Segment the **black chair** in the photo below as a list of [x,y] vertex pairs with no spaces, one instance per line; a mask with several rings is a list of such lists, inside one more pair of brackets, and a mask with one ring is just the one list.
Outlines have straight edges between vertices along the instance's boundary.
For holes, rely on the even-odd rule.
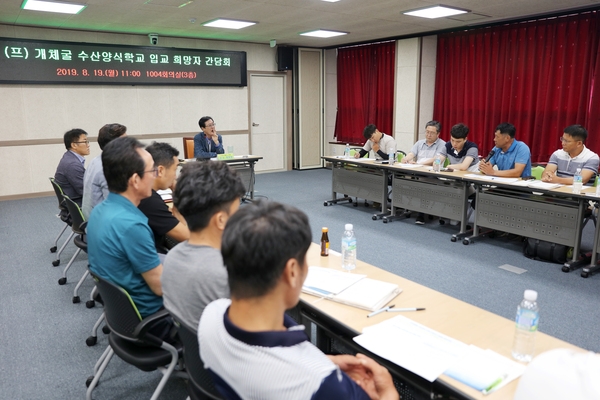
[[97,362],[94,368],[94,375],[89,377],[86,382],[87,387],[86,400],[92,400],[92,392],[111,359],[115,353],[126,362],[144,371],[153,371],[158,369],[164,374],[150,400],[157,400],[170,375],[187,378],[187,373],[180,371],[174,371],[182,352],[182,345],[173,346],[147,332],[154,322],[169,316],[168,310],[163,309],[152,315],[142,319],[132,299],[124,289],[96,275],[91,273],[104,303],[104,310],[106,322],[110,330],[109,337],[109,345]]
[[[77,235],[74,239],[74,243],[78,248],[63,271],[63,276],[58,281],[59,286],[67,283],[67,272],[74,262],[76,258],[82,250],[87,254],[87,247],[86,232],[85,230],[87,223],[79,206],[66,195],[64,197],[64,203],[68,210],[71,216],[72,224],[71,226],[73,233]],[[80,298],[78,295],[78,290],[85,279],[89,274],[87,268],[84,274],[74,289],[73,303],[80,303]]]
[[174,316],[173,317],[178,328],[178,334],[183,346],[183,354],[184,360],[189,377],[188,382],[188,392],[191,400],[219,400],[223,398],[216,389],[209,372],[204,368],[204,364],[200,357],[200,351],[197,334],[196,330],[183,323]]
[[[55,239],[53,247],[50,248],[50,252],[55,253],[57,249],[57,245],[60,238],[68,227],[71,225],[71,219],[67,208],[64,203],[64,194],[61,187],[55,182],[54,178],[50,177],[49,179],[55,192],[58,201],[59,215],[60,218],[65,224],[59,235]],[[53,266],[58,266],[60,263],[60,255],[66,246],[74,235],[73,231],[63,244],[60,249],[56,255],[56,259],[52,263]]]

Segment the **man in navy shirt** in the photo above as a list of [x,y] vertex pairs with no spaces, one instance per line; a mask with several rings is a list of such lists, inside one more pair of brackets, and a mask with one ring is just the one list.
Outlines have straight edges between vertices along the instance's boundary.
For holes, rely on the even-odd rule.
[[228,220],[222,239],[222,256],[227,269],[231,299],[219,299],[209,304],[202,314],[198,331],[201,358],[213,377],[216,387],[225,399],[346,399],[366,399],[397,400],[399,396],[388,371],[370,358],[360,354],[356,356],[349,355],[327,356],[308,341],[304,328],[285,315],[285,311],[297,305],[308,270],[306,254],[311,242],[311,231],[307,216],[301,211],[293,207],[273,202],[260,201],[243,207]]
[[202,131],[194,137],[194,156],[197,158],[208,159],[217,157],[217,154],[224,154],[223,144],[221,135],[217,134],[216,129],[216,124],[212,118],[206,115],[199,120],[199,125]]
[[80,206],[82,205],[85,167],[84,169],[85,156],[90,154],[90,147],[86,132],[81,129],[72,129],[64,134],[64,143],[67,150],[60,161],[55,174],[55,181],[61,188],[66,195]]

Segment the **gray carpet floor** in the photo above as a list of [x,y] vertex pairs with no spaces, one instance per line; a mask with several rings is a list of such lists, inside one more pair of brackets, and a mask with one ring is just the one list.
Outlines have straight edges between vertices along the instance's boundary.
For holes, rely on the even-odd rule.
[[[321,169],[257,175],[256,180],[256,196],[292,204],[307,213],[311,222],[314,242],[319,240],[321,227],[328,226],[332,250],[340,251],[344,223],[353,223],[358,241],[358,257],[362,260],[512,320],[525,289],[535,289],[539,292],[540,330],[571,343],[596,352],[600,351],[600,333],[595,330],[599,319],[600,275],[582,279],[578,272],[563,273],[559,265],[526,259],[521,252],[521,242],[510,237],[486,238],[467,246],[449,241],[458,228],[447,224],[442,226],[434,219],[419,227],[412,218],[386,224],[370,219],[376,209],[350,205],[322,206],[331,197],[331,170]],[[33,199],[0,202],[0,356],[0,399],[81,399],[85,397],[85,379],[92,374],[94,364],[107,345],[107,338],[99,331],[98,344],[90,348],[84,343],[101,312],[100,306],[87,310],[85,303],[93,285],[89,278],[80,290],[81,304],[72,304],[73,288],[87,265],[87,256],[80,255],[69,272],[67,285],[56,284],[64,267],[75,251],[73,243],[68,245],[62,255],[60,267],[51,267],[54,255],[48,251],[63,224],[56,216],[57,206],[55,197]],[[148,399],[161,377],[159,372],[142,372],[114,357],[94,394],[94,399]],[[183,380],[171,379],[160,398],[185,399],[187,395]],[[593,224],[584,229],[583,248],[591,249],[593,236]],[[520,276],[497,267],[507,264],[528,270]]]

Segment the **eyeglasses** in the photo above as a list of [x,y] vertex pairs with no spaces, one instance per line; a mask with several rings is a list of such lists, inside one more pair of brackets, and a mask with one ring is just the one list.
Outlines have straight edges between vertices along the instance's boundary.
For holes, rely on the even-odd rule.
[[156,178],[158,175],[158,167],[155,167],[150,170],[146,171],[143,172],[145,173],[152,173]]
[[88,145],[91,143],[87,140],[83,141],[75,142],[72,143],[79,144],[86,143],[84,144]]
[[209,128],[216,127],[217,124],[215,123],[209,125],[205,125],[205,128]]
[[436,131],[432,131],[426,130],[425,133],[425,135],[434,136],[432,135],[436,135],[439,133]]
[[574,142],[574,140],[568,140],[563,137],[560,137],[559,140],[564,143],[568,143],[566,144]]

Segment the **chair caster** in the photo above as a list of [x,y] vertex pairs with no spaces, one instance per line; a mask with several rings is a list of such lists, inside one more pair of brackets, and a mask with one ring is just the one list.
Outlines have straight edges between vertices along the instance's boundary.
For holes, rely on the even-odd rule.
[[86,345],[89,347],[94,346],[97,342],[97,337],[95,336],[89,336],[86,340]]
[[91,308],[95,307],[95,301],[93,300],[90,300],[86,301],[86,306],[87,308]]
[[372,220],[375,220],[373,221],[377,220],[377,216],[372,216]]
[[[86,380],[86,387],[89,387],[91,384],[94,378],[94,376],[89,376]],[[98,386],[100,382],[97,382],[96,386]]]
[[468,238],[464,238],[462,243],[464,244],[462,245],[468,245],[470,244],[470,240]]
[[102,327],[102,331],[104,334],[108,334],[110,333],[110,329],[109,327],[105,325],[105,326]]
[[58,282],[59,285],[63,285],[66,284],[67,280],[65,277],[63,277],[59,279]]
[[55,253],[57,250],[57,246],[54,246],[50,248],[50,251],[51,253]]
[[441,219],[439,219],[439,225],[445,225],[445,220]]
[[53,261],[52,260],[52,265],[56,267],[57,266],[60,264],[60,260],[58,259]]
[[328,206],[328,202],[324,202],[324,204],[323,204],[325,207]]
[[385,216],[382,220],[384,224],[387,224],[388,222],[388,220]]
[[354,204],[353,202],[353,207],[358,207],[358,203],[356,201]]
[[568,273],[569,271],[570,273],[570,268],[567,266],[563,266],[562,268],[562,272]]
[[80,298],[79,296],[75,296],[72,298],[72,302],[75,304],[80,303]]
[[587,272],[581,272],[581,277],[583,278],[587,278],[589,277],[589,273]]
[[457,237],[453,236],[451,238],[451,242],[456,242],[457,241]]

